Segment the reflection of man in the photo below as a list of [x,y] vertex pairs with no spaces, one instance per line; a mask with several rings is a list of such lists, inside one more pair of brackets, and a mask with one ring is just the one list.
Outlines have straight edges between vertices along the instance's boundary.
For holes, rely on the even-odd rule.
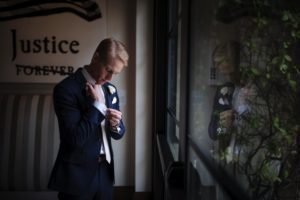
[[60,146],[58,155],[49,182],[49,188],[59,191],[58,196],[59,200],[112,200],[112,194],[114,178],[114,163],[111,139],[119,139],[124,135],[125,129],[122,120],[122,114],[119,110],[119,98],[115,86],[108,82],[111,80],[113,75],[120,73],[127,64],[128,60],[128,54],[123,44],[113,39],[108,38],[102,41],[97,48],[93,56],[90,64],[79,69],[72,75],[66,78],[55,87],[54,92],[54,105],[59,124],[60,136]]
[[237,42],[229,41],[217,47],[214,52],[213,57],[214,64],[221,74],[227,79],[226,83],[217,88],[213,104],[213,109],[209,126],[209,135],[211,139],[219,141],[219,151],[221,154],[225,153],[227,162],[232,161],[232,153],[238,149],[235,149],[236,137],[233,131],[241,125],[240,121],[250,110],[249,100],[255,95],[254,87],[249,84],[243,85],[240,83],[238,66],[239,64],[239,46]]
[[232,108],[232,98],[234,89],[234,85],[231,83],[226,83],[221,87],[217,89],[214,100],[214,105],[210,123],[209,126],[209,134],[211,138],[211,139],[215,140],[220,136],[224,134],[227,134],[233,123],[234,117],[234,112]]
[[234,117],[233,102],[233,98],[236,87],[239,85],[239,76],[238,69],[239,47],[238,43],[233,41],[229,41],[216,47],[213,53],[213,61],[214,65],[221,75],[222,74],[228,81],[222,86],[218,87],[214,98],[213,107],[213,112],[211,116],[211,120],[209,126],[209,134],[212,140],[216,140],[218,137],[229,133],[233,123]]

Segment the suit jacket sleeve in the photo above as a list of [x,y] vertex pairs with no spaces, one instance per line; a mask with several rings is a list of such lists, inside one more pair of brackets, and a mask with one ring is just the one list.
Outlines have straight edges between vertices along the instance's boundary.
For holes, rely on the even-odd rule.
[[[107,131],[113,139],[117,140],[122,138],[125,132],[125,126],[122,119],[121,120],[119,126],[116,130],[113,130],[111,127],[109,121],[107,124]],[[112,108],[120,111],[119,102],[119,98],[117,90],[116,91],[116,92],[108,96],[108,100],[107,104],[109,108]],[[113,87],[115,88],[114,85]]]
[[60,84],[55,87],[54,92],[54,105],[55,109],[58,119],[60,131],[60,137],[62,142],[66,142],[71,145],[78,146],[83,146],[87,140],[88,140],[92,137],[99,137],[98,135],[99,123],[106,117],[92,105],[92,101],[88,101],[88,98],[82,94],[82,90],[81,90],[75,86],[71,86]]

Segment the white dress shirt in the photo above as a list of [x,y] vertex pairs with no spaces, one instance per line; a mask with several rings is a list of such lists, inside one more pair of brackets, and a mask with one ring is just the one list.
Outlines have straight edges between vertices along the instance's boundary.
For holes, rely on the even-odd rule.
[[[105,118],[101,123],[102,133],[103,139],[103,143],[101,143],[100,152],[100,154],[105,154],[106,156],[107,161],[110,163],[110,158],[109,147],[108,147],[106,134],[105,127]],[[98,87],[101,95],[101,99],[99,100],[95,100],[93,103],[94,106],[105,116],[106,116],[106,113],[107,107],[105,103],[105,98],[102,86],[100,86]],[[86,81],[94,85],[96,84],[96,82],[87,71],[84,67],[82,70],[82,71],[84,78],[85,76]],[[105,147],[106,145],[106,149]]]

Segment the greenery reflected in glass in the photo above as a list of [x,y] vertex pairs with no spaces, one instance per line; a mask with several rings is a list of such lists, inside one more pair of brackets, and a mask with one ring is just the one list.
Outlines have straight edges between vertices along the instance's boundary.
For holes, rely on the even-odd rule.
[[[242,84],[249,85],[253,88],[246,98],[247,103],[250,108],[250,112],[235,119],[235,127],[231,132],[231,137],[235,137],[231,152],[226,149],[220,153],[218,158],[223,160],[225,165],[230,165],[235,175],[240,178],[255,199],[300,199],[300,159],[299,155],[300,141],[299,133],[300,129],[299,89],[300,79],[300,4],[294,1],[250,0],[246,1],[232,0],[223,0],[220,4],[217,14],[217,19],[223,22],[228,23],[239,21],[240,26],[240,76]],[[230,160],[225,160],[230,156]]]

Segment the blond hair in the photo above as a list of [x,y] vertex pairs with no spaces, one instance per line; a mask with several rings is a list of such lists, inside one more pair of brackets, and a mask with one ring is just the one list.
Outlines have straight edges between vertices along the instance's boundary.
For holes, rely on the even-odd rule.
[[98,56],[101,63],[106,66],[112,63],[116,60],[121,60],[119,61],[123,62],[124,66],[128,66],[128,62],[129,56],[125,45],[121,42],[112,38],[107,38],[103,40],[102,40],[98,46],[95,52],[96,53],[98,53]]

